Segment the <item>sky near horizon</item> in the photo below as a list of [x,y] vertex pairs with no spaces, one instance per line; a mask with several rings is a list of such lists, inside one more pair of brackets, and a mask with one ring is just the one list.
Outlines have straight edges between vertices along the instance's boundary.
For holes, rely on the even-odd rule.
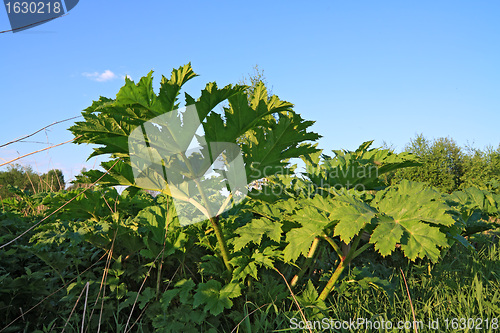
[[[375,140],[374,147],[386,143],[401,151],[412,138],[421,133],[428,138],[451,137],[461,146],[468,144],[481,149],[489,145],[499,147],[500,140],[500,1],[319,1],[315,2],[283,1],[151,1],[82,1],[65,16],[19,33],[0,33],[1,113],[0,145],[35,131],[54,122],[80,115],[81,111],[101,96],[113,98],[124,83],[125,74],[136,81],[154,69],[156,90],[162,75],[169,76],[172,69],[190,62],[198,76],[186,85],[186,91],[196,98],[207,82],[215,81],[221,86],[239,81],[253,71],[255,64],[261,68],[273,93],[295,105],[295,109],[304,119],[317,121],[311,129],[323,136],[318,145],[327,153],[333,149],[355,149],[364,141]],[[52,168],[62,168],[68,181],[83,168],[97,166],[94,160],[86,161],[92,149],[84,145],[66,144],[18,161],[42,173]],[[71,121],[53,126],[22,142],[0,148],[0,164],[18,156],[72,139]],[[0,32],[11,28],[3,6],[0,10]]]

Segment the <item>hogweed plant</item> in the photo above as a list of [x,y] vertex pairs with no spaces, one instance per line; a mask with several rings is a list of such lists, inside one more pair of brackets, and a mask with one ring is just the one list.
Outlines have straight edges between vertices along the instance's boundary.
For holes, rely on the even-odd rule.
[[[455,241],[467,246],[467,213],[463,209],[464,194],[445,195],[426,184],[408,181],[388,186],[390,176],[398,169],[417,166],[418,162],[412,154],[404,153],[396,154],[386,149],[371,149],[371,141],[363,143],[356,151],[333,151],[334,157],[323,154],[313,143],[321,136],[308,130],[313,121],[306,121],[293,111],[292,104],[269,95],[261,82],[252,89],[242,85],[218,87],[215,82],[208,83],[196,100],[185,92],[182,108],[179,94],[187,82],[197,76],[188,64],[172,71],[170,79],[162,77],[159,92],[154,93],[152,72],[135,83],[127,78],[114,99],[101,98],[83,111],[84,121],[76,123],[70,130],[77,138],[74,142],[99,145],[89,157],[110,154],[112,159],[101,164],[107,173],[97,170],[86,171],[78,180],[84,182],[99,180],[103,186],[127,185],[130,195],[141,188],[160,192],[169,198],[169,212],[175,212],[179,225],[187,225],[208,220],[210,226],[205,235],[214,232],[226,273],[226,287],[214,281],[210,290],[221,297],[222,293],[236,297],[245,282],[252,288],[251,280],[259,280],[263,269],[275,269],[277,264],[289,271],[290,286],[294,287],[307,282],[308,297],[321,304],[330,294],[348,266],[370,248],[384,258],[397,250],[411,261],[426,258],[435,263]],[[333,269],[319,269],[325,282],[317,291],[311,281],[304,280],[305,272],[312,269],[319,252],[337,256]],[[219,274],[211,258],[204,258],[200,269],[211,276]],[[288,161],[301,156],[306,165],[305,172],[298,175]],[[232,304],[224,295],[224,302],[215,304],[218,313]],[[163,224],[155,219],[154,228]]]
[[[158,91],[154,91],[152,72],[135,83],[127,78],[114,99],[102,97],[82,112],[84,119],[70,128],[77,143],[95,145],[91,157],[103,155],[110,158],[101,164],[103,170],[90,170],[77,177],[79,182],[93,184],[87,188],[36,194],[17,192],[16,200],[4,200],[0,220],[2,247],[12,247],[0,253],[4,263],[0,277],[3,305],[2,319],[11,331],[36,330],[41,314],[31,310],[53,294],[54,311],[44,311],[43,318],[52,319],[51,328],[62,329],[66,322],[79,327],[83,321],[89,330],[119,331],[125,329],[163,332],[218,331],[264,331],[293,329],[290,319],[299,314],[303,321],[335,316],[342,319],[365,315],[399,318],[403,302],[393,302],[397,297],[393,265],[413,262],[405,274],[417,305],[416,318],[432,314],[439,303],[445,312],[450,302],[462,303],[462,295],[451,296],[457,283],[439,282],[439,293],[448,294],[438,302],[428,294],[430,284],[421,284],[423,278],[435,284],[429,274],[419,274],[433,266],[432,275],[450,276],[457,260],[471,256],[470,273],[456,272],[465,289],[473,277],[479,292],[488,291],[488,302],[477,301],[480,309],[469,313],[471,301],[464,302],[462,314],[481,316],[496,313],[497,247],[491,252],[494,257],[478,260],[460,245],[450,250],[448,258],[461,253],[460,259],[441,260],[455,242],[471,248],[468,239],[476,233],[499,227],[500,197],[494,183],[485,188],[468,188],[448,194],[425,184],[404,180],[395,185],[395,171],[420,165],[415,155],[371,147],[372,141],[362,143],[355,151],[334,150],[331,157],[319,150],[314,142],[321,136],[309,130],[313,122],[302,119],[292,108],[292,104],[270,95],[263,84],[253,80],[251,89],[243,85],[228,85],[220,89],[214,82],[208,83],[196,99],[181,91],[196,75],[189,64],[173,70],[170,78],[161,77]],[[78,295],[87,290],[94,306],[80,318]],[[300,157],[305,163],[304,171],[290,165],[290,159]],[[44,218],[38,221],[36,207],[43,207]],[[417,285],[426,291],[416,298]],[[127,186],[121,194],[114,186]],[[472,267],[481,266],[482,270],[473,274]],[[370,301],[367,307],[358,305]]]
[[[84,174],[88,181],[102,177],[100,183],[109,186],[121,185],[158,191],[173,198],[178,215],[184,225],[209,219],[217,238],[222,258],[228,271],[232,272],[231,257],[219,221],[220,214],[244,198],[249,183],[287,169],[287,160],[317,151],[309,142],[320,138],[318,134],[307,131],[313,122],[304,120],[292,110],[292,104],[281,100],[276,95],[268,96],[265,86],[261,83],[250,91],[245,85],[229,85],[219,89],[215,82],[208,83],[197,100],[185,92],[185,112],[180,111],[179,95],[185,83],[197,76],[188,64],[172,71],[170,79],[162,77],[158,94],[154,93],[152,71],[136,84],[128,78],[114,99],[102,97],[83,112],[85,121],[76,123],[70,130],[77,138],[74,142],[100,145],[88,158],[104,154],[111,154],[111,160],[101,164],[107,171],[113,163],[119,162],[103,178],[103,172],[92,170]],[[228,102],[219,113],[213,109],[222,102]]]
[[[373,248],[380,256],[387,256],[396,251],[402,251],[404,256],[413,261],[419,258],[429,258],[433,263],[439,260],[441,250],[449,248],[456,240],[469,247],[462,233],[465,229],[465,224],[459,213],[447,197],[436,190],[422,183],[407,181],[391,186],[384,186],[384,175],[400,168],[418,165],[412,154],[395,154],[383,149],[368,149],[372,142],[365,142],[355,152],[335,151],[335,158],[317,153],[304,156],[306,171],[302,179],[275,178],[275,186],[286,189],[280,198],[275,196],[272,209],[266,202],[255,204],[251,209],[261,217],[236,231],[241,236],[235,242],[237,249],[251,242],[258,243],[264,235],[274,241],[284,240],[283,258],[285,262],[298,263],[299,256],[306,258],[301,270],[293,278],[290,284],[295,285],[309,267],[320,243],[326,245],[338,256],[337,265],[318,297],[318,301],[325,300],[348,265],[369,248]],[[272,188],[266,188],[262,191],[272,192]],[[248,236],[251,229],[254,236]]]

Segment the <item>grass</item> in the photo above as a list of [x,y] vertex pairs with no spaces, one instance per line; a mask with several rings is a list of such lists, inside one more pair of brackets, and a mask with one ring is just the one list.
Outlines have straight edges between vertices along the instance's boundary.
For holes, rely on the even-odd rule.
[[[334,291],[328,299],[323,309],[301,302],[301,306],[307,320],[318,321],[326,319],[329,324],[331,319],[337,321],[354,321],[362,319],[373,322],[371,329],[367,324],[344,329],[311,329],[312,332],[414,332],[412,326],[413,316],[408,295],[400,269],[404,272],[415,313],[416,321],[426,326],[419,326],[418,332],[457,332],[460,325],[460,319],[470,320],[469,325],[483,324],[483,330],[466,329],[462,332],[495,332],[500,330],[500,264],[500,247],[496,237],[491,235],[478,235],[474,241],[480,246],[478,251],[467,250],[459,245],[454,245],[446,255],[443,261],[429,268],[429,264],[424,262],[409,264],[394,255],[381,263],[387,267],[384,273],[393,292],[389,292],[373,284],[364,288],[350,279],[356,270],[352,266],[345,282],[339,286],[341,292]],[[247,300],[244,313],[227,313],[231,318],[241,320],[240,324],[231,330],[216,328],[220,332],[310,332],[309,329],[292,329],[290,320],[295,317],[296,323],[303,320],[296,303],[288,298],[289,302],[268,300],[261,294],[262,304]],[[401,322],[409,323],[408,329],[375,329],[380,323],[387,325],[389,320],[394,326]],[[75,332],[79,330],[78,323],[74,321],[66,327],[66,332]],[[281,281],[273,281],[277,284],[268,284],[269,292],[273,295]],[[50,332],[50,323],[47,327],[36,332]],[[439,324],[432,329],[427,328],[428,323]],[[141,322],[134,328],[140,330]],[[298,295],[299,299],[304,300],[304,295]],[[379,271],[381,267],[377,266],[375,271]],[[485,329],[487,319],[489,328]],[[372,259],[367,257],[365,263]],[[495,322],[499,326],[491,326]],[[284,288],[279,292],[288,291]]]
[[[356,321],[361,318],[371,321],[373,325],[390,322],[395,325],[399,322],[413,323],[412,303],[416,322],[440,324],[433,329],[419,327],[418,332],[456,332],[462,323],[460,319],[469,320],[470,329],[465,326],[462,332],[500,332],[500,229],[471,236],[470,240],[478,251],[468,250],[456,243],[438,264],[430,265],[426,260],[410,264],[398,252],[382,260],[378,254],[367,252],[367,256],[359,257],[346,270],[343,282],[336,287],[323,305],[312,304],[318,295],[297,292],[298,303],[294,300],[282,278],[275,272],[265,272],[238,302],[245,303],[240,306],[236,306],[221,315],[224,326],[216,324],[204,324],[198,327],[212,326],[214,332],[315,332],[413,332],[412,323],[405,329],[387,329],[362,326],[354,328],[326,329],[290,329],[292,318],[299,322],[305,318],[311,321],[327,320],[321,323],[330,323],[330,319],[337,321]],[[61,322],[69,321],[65,332],[79,332],[83,316],[88,318],[89,314],[83,312],[84,295],[82,299],[73,316],[62,315],[57,322],[37,323],[38,332],[51,332]],[[151,322],[140,316],[132,331],[150,332]],[[117,310],[114,326],[116,331],[124,331],[126,322]],[[18,323],[27,327],[23,330],[18,326],[4,332],[29,331],[30,323],[23,320]],[[309,277],[315,281],[314,285],[321,285],[319,275],[310,272]],[[368,273],[360,283],[359,267],[364,267]],[[329,269],[316,262],[318,271]],[[483,324],[482,330],[471,329],[479,324]],[[403,278],[403,273],[408,285],[408,293]],[[328,262],[324,256],[320,262]],[[388,281],[382,289],[383,280]],[[299,288],[295,290],[305,290],[308,288]],[[486,320],[489,326],[486,330]]]
[[[329,330],[330,326],[316,327],[312,332],[413,332],[413,316],[409,298],[400,270],[401,266],[406,278],[418,325],[418,332],[496,332],[500,330],[500,248],[497,233],[477,235],[472,241],[480,248],[476,251],[468,250],[457,244],[453,246],[440,263],[432,266],[424,262],[409,264],[397,258],[387,259],[383,264],[387,266],[386,277],[392,290],[388,292],[374,284],[367,288],[363,288],[357,283],[345,283],[337,287],[341,292],[334,291],[327,300],[325,308],[319,311],[317,307],[304,305],[302,309],[308,321],[317,321],[326,320],[329,325],[333,323],[329,320],[350,322],[362,319],[372,321],[372,328],[365,325]],[[295,318],[295,324],[302,320],[302,315],[292,303],[286,308],[282,305],[272,304],[256,311],[252,315],[252,325],[245,328],[241,327],[236,332],[309,332],[309,329],[292,329],[291,318]],[[387,324],[388,320],[394,325],[392,329],[375,328],[377,324]],[[407,329],[394,328],[400,321],[408,325]],[[249,311],[257,308],[257,304],[253,304]],[[482,329],[473,329],[482,323]]]

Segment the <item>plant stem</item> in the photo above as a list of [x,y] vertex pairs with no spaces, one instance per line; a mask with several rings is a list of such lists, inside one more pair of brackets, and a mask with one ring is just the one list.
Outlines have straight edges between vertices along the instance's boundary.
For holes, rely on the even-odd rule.
[[356,250],[352,256],[351,260],[355,259],[358,256],[367,249],[373,245],[374,244],[368,243],[366,243],[366,244],[362,246],[357,250]]
[[[215,232],[221,253],[224,263],[228,271],[232,274],[232,267],[229,261],[230,261],[229,251],[227,245],[227,243],[224,238],[221,227],[219,223],[219,216],[212,217],[212,213],[209,208],[208,200],[197,178],[193,177],[193,181],[194,181],[197,187],[208,214],[209,215],[209,219]],[[185,154],[182,151],[181,156],[186,164],[190,173],[195,176],[195,174],[189,161]]]
[[219,217],[215,217],[211,217],[210,220],[217,238],[221,252],[222,257],[225,265],[227,269],[231,274],[233,270],[231,265],[229,261],[230,261],[229,251],[227,247],[227,244],[223,236],[222,230],[218,221]]
[[345,260],[341,260],[340,264],[339,264],[329,280],[319,296],[318,299],[324,301],[327,297],[333,288],[335,284],[344,270],[345,268],[348,264]]
[[335,242],[335,241],[325,234],[323,237],[332,247],[338,255],[341,260],[343,256],[343,254],[339,247]]
[[362,236],[362,232],[360,232],[353,240],[351,243],[351,249],[345,257],[341,257],[340,264],[339,264],[329,280],[319,296],[318,299],[319,300],[325,301],[328,296],[333,289],[340,276],[344,270],[350,263],[353,259],[359,255],[373,244],[368,243],[362,246],[358,249],[357,248]]
[[295,287],[298,281],[302,277],[313,261],[313,257],[316,250],[318,246],[320,238],[316,237],[313,241],[307,256],[304,264],[302,268],[299,272],[299,273],[294,276],[291,281],[290,286]]

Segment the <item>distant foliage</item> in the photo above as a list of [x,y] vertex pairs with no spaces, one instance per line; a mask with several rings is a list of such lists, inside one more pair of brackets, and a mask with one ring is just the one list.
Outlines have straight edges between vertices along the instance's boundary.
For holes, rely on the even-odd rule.
[[422,164],[422,166],[398,170],[391,179],[391,183],[396,183],[404,179],[416,181],[425,182],[440,189],[442,191],[448,193],[473,186],[483,189],[494,190],[499,187],[494,184],[500,182],[500,145],[496,150],[490,147],[483,151],[479,149],[469,147],[463,148],[459,146],[453,139],[447,138],[440,138],[433,141],[426,139],[423,135],[419,135],[406,146],[405,151],[416,155]]
[[12,190],[9,190],[9,185],[23,191],[29,191],[33,193],[56,191],[61,190],[65,188],[65,183],[64,176],[61,170],[57,169],[49,170],[47,173],[41,174],[36,173],[30,166],[24,167],[18,164],[7,167],[9,168],[5,171],[0,171],[0,197],[3,199],[16,196]]
[[463,188],[472,187],[481,187],[479,188],[490,190],[497,193],[500,193],[500,145],[496,150],[491,147],[489,147],[484,151],[472,148],[468,148],[467,154],[464,159],[464,172],[462,186]]

